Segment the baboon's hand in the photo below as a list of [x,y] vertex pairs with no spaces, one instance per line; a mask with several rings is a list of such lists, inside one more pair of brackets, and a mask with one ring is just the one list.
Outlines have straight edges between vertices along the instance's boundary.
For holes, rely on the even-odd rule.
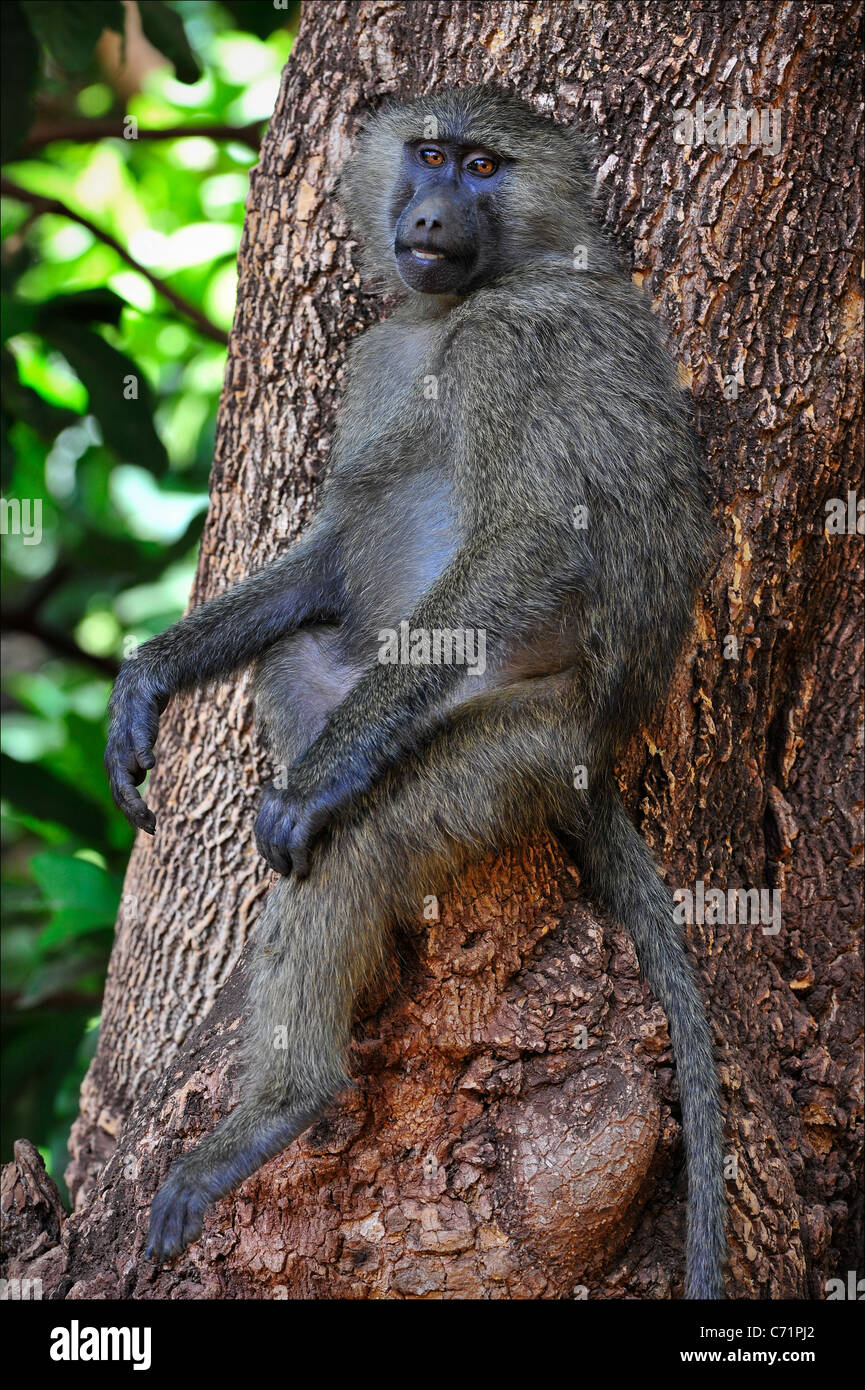
[[294,787],[280,788],[270,785],[264,789],[255,826],[256,843],[260,852],[271,867],[279,874],[288,875],[293,871],[298,878],[305,878],[309,873],[311,848],[316,838],[334,813],[335,806],[326,793],[317,791],[305,796]]
[[204,1213],[209,1203],[208,1195],[180,1159],[174,1166],[154,1199],[151,1209],[146,1257],[159,1263],[176,1255],[200,1236]]
[[104,761],[114,801],[132,825],[153,835],[157,819],[136,790],[155,763],[154,748],[158,731],[159,717],[169,698],[155,683],[143,664],[136,666],[136,658],[131,658],[121,669],[110,701],[110,721]]

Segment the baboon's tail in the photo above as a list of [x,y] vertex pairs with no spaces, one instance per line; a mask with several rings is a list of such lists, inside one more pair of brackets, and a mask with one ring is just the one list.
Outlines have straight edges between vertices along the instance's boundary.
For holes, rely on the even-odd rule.
[[674,919],[672,899],[659,876],[650,853],[626,815],[616,788],[610,788],[591,800],[591,811],[580,831],[579,857],[590,892],[624,923],[633,940],[642,971],[655,995],[667,1012],[676,1061],[686,1149],[689,1200],[686,1257],[686,1297],[690,1299],[723,1298],[726,1201],[723,1176],[721,1106],[710,1031],[706,1011],[681,932]]

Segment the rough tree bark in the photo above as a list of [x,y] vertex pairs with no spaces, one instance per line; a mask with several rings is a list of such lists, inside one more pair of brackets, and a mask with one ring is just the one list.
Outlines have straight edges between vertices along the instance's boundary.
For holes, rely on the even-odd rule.
[[[629,751],[621,770],[631,809],[673,886],[754,887],[781,892],[781,931],[733,923],[688,928],[711,1002],[726,1102],[732,1249],[729,1291],[743,1297],[823,1297],[826,1277],[854,1266],[862,1226],[855,1181],[861,1137],[860,974],[861,536],[825,534],[825,502],[856,488],[861,437],[861,251],[859,7],[852,4],[403,4],[308,4],[251,187],[208,516],[194,596],[198,603],[279,552],[308,516],[325,456],[347,340],[386,308],[362,287],[354,244],[331,195],[360,114],[387,94],[419,93],[446,82],[493,77],[562,121],[579,121],[598,138],[600,210],[663,321],[693,397],[714,485],[722,552],[664,712]],[[581,897],[576,874],[552,843],[531,844],[479,867],[443,899],[440,922],[407,924],[390,997],[367,1000],[356,1027],[354,1091],[312,1132],[216,1208],[198,1245],[161,1271],[142,1259],[148,1203],[172,1160],[234,1102],[244,954],[269,877],[251,844],[254,793],[268,773],[252,729],[248,682],[178,702],[166,719],[150,795],[162,819],[156,841],[139,840],[131,861],[110,972],[99,1051],[84,1085],[68,1175],[78,1203],[58,1242],[56,1214],[25,1145],[7,1184],[10,1211],[34,1190],[48,1223],[19,1246],[16,1273],[42,1270],[56,1297],[573,1297],[665,1297],[681,1293],[684,1195],[675,1078],[664,1017],[642,983],[625,934]],[[781,147],[678,145],[673,115],[698,103],[778,112]]]

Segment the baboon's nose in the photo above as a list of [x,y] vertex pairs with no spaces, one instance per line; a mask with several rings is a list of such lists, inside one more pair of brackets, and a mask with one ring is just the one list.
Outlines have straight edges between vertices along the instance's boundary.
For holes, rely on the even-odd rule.
[[414,226],[416,230],[441,230],[446,222],[446,210],[441,200],[437,198],[426,198],[415,211],[414,220]]

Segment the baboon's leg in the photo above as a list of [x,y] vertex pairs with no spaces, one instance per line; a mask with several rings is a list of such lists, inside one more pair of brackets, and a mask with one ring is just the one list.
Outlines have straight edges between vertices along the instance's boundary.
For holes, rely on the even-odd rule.
[[205,1206],[243,1181],[311,1124],[344,1084],[354,1000],[385,962],[390,926],[419,912],[425,895],[437,893],[467,861],[540,829],[574,800],[570,771],[581,755],[562,726],[562,710],[536,698],[454,717],[427,747],[390,772],[359,804],[351,817],[334,825],[317,847],[308,879],[283,878],[274,886],[265,905],[250,980],[251,1017],[244,1048],[246,1078],[242,1102],[197,1147],[176,1163],[152,1206],[149,1250],[157,1259],[174,1254],[199,1235]]

